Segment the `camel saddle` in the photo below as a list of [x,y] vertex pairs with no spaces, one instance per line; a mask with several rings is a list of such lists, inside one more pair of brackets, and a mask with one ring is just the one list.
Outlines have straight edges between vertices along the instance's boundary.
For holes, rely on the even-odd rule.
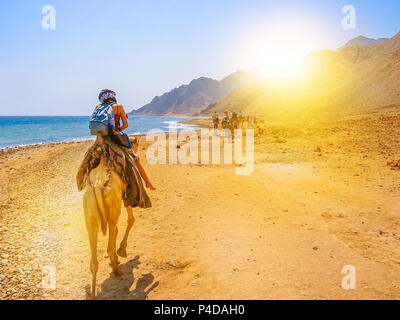
[[[136,161],[139,159],[132,149],[126,148],[116,143],[108,137],[104,137],[103,141],[107,157],[108,158],[109,170],[113,170],[118,173],[125,184],[126,188],[123,197],[125,207],[131,206],[132,207],[149,208],[152,206],[151,201],[144,187],[140,174],[136,165]],[[94,144],[88,149],[80,166],[76,178],[77,186],[79,191],[82,191],[88,183],[88,177],[91,171],[99,165],[100,159],[104,152],[97,139]]]

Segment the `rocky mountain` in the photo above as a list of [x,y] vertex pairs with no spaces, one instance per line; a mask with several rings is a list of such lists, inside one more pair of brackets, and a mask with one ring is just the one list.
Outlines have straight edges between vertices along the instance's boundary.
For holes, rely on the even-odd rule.
[[336,50],[326,50],[315,52],[307,56],[305,60],[305,71],[301,78],[291,81],[281,81],[273,78],[269,78],[255,85],[237,90],[217,103],[204,110],[204,115],[229,110],[241,111],[245,114],[264,114],[274,112],[278,112],[309,110],[313,112],[317,109],[327,109],[332,110],[377,107],[400,104],[400,32],[396,36],[380,44],[372,46],[346,46]]
[[382,38],[376,39],[368,38],[363,36],[359,36],[359,37],[353,39],[347,42],[343,47],[360,46],[369,46],[378,45],[385,42],[386,41],[390,39],[386,38]]
[[133,110],[129,115],[153,115],[157,116],[164,115],[187,115],[196,114],[212,103],[217,101],[238,89],[255,83],[257,79],[256,71],[238,71],[219,81],[209,78],[203,77],[193,80],[188,84],[181,86],[154,98],[150,103],[137,110]]

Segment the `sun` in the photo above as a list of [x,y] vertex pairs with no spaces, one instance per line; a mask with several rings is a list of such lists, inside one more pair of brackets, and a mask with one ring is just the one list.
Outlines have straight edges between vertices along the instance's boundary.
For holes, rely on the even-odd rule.
[[259,68],[261,75],[265,78],[271,78],[278,81],[294,81],[299,79],[305,74],[306,70],[305,56],[301,54],[297,54],[293,53],[288,54],[286,50],[281,52],[267,54],[263,56],[259,64]]
[[242,43],[243,45],[240,52],[243,64],[249,69],[256,69],[260,71],[260,75],[266,78],[273,78],[274,80],[291,81],[296,81],[307,73],[308,66],[306,56],[318,47],[316,40],[318,37],[309,30],[299,27],[292,27],[285,30],[277,27],[273,28],[256,28],[247,33]]
[[248,61],[251,61],[252,66],[257,69],[263,78],[272,78],[277,81],[283,81],[296,80],[303,76],[306,71],[305,57],[308,53],[306,48],[297,47],[281,41],[274,41],[276,42],[263,44],[259,43],[248,48]]

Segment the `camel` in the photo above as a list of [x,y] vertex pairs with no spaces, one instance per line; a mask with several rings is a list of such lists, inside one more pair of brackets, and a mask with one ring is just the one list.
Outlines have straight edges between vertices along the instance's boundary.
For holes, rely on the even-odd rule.
[[[121,257],[127,257],[126,249],[129,233],[133,226],[135,221],[132,207],[126,207],[128,215],[128,221],[126,230],[117,252],[116,249],[116,240],[118,232],[117,226],[121,211],[121,207],[123,196],[125,189],[125,185],[118,173],[109,167],[107,157],[103,154],[97,167],[90,172],[89,179],[90,183],[87,184],[83,198],[83,203],[86,225],[89,237],[91,256],[90,268],[92,275],[91,297],[92,301],[96,299],[96,277],[98,269],[97,248],[98,232],[101,227],[102,234],[106,235],[108,225],[109,235],[107,250],[113,272],[118,276],[122,276],[122,270],[120,269],[117,254]],[[102,138],[100,135],[99,141],[102,146]]]

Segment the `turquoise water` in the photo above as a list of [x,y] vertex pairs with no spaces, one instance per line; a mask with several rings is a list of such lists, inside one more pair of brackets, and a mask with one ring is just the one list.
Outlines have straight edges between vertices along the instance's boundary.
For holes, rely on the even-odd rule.
[[[4,116],[0,118],[0,149],[19,146],[35,144],[44,144],[58,142],[64,142],[94,139],[90,134],[88,127],[89,116],[22,116],[18,117],[10,116]],[[129,127],[125,132],[129,134],[145,133],[152,129],[157,129],[163,131],[188,131],[193,130],[197,126],[188,125],[177,123],[177,121],[189,120],[194,118],[155,117],[139,116],[132,116],[128,118],[129,123]]]

